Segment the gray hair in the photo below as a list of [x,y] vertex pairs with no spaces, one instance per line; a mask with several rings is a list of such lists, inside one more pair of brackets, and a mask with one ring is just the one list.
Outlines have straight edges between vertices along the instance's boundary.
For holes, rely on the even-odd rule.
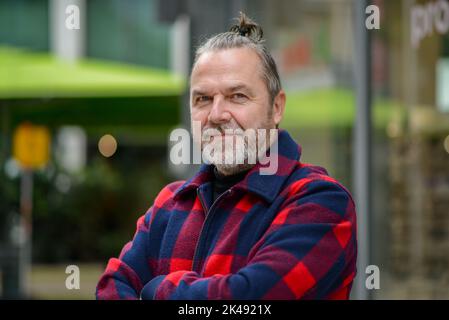
[[232,26],[229,31],[218,34],[206,40],[197,48],[193,65],[195,65],[201,55],[208,51],[215,51],[236,48],[249,48],[255,51],[258,55],[262,63],[262,76],[268,88],[271,103],[273,103],[275,98],[281,89],[281,83],[275,62],[264,43],[263,35],[263,31],[261,27],[245,15],[241,11],[238,20],[238,24]]

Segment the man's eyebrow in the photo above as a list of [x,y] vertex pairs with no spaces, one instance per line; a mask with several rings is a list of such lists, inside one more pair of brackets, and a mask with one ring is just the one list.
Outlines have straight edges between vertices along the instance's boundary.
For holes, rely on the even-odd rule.
[[193,90],[191,95],[193,96],[200,95],[205,95],[207,94],[203,91],[196,89]]
[[[228,87],[224,90],[227,92],[233,92],[242,90],[248,92],[248,94],[252,95],[253,93],[252,91],[247,85],[243,84],[239,84]],[[199,89],[193,89],[191,95],[192,97],[195,96],[207,95],[207,92],[203,90]]]
[[226,89],[226,91],[231,92],[233,92],[243,90],[249,93],[250,94],[252,94],[252,90],[246,85],[244,84],[240,84],[238,85],[232,86]]

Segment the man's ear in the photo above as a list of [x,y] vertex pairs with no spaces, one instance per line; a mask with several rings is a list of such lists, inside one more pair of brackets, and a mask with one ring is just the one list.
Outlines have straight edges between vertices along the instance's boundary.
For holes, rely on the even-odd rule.
[[277,95],[274,100],[273,102],[273,106],[272,115],[275,125],[277,125],[281,122],[285,110],[286,96],[285,92],[282,89]]

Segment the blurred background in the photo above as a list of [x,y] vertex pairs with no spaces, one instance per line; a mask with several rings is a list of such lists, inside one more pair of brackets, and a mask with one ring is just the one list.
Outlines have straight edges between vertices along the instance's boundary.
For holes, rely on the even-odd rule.
[[[196,168],[171,166],[168,160],[168,134],[175,127],[189,127],[188,99],[188,77],[195,47],[208,36],[227,30],[241,9],[262,25],[268,46],[276,60],[287,95],[287,108],[281,127],[288,130],[303,148],[302,161],[323,166],[354,193],[358,202],[360,258],[353,299],[449,299],[449,2],[445,0],[414,1],[410,0],[231,0],[0,0],[0,297],[42,299],[93,299],[96,284],[109,258],[118,255],[123,245],[133,237],[137,218],[144,214],[161,188],[169,182],[190,177]],[[380,11],[380,28],[368,31],[364,26],[366,16],[365,7],[373,3]],[[380,272],[380,289],[365,290],[366,265],[378,265]],[[80,272],[80,289],[68,290],[65,286],[67,265],[78,265]],[[76,26],[76,13],[81,21]]]

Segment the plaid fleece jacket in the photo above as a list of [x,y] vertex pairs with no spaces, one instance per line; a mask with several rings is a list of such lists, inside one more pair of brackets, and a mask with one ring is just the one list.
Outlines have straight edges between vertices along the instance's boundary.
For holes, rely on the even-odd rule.
[[249,171],[245,178],[211,203],[213,171],[211,165],[203,165],[195,176],[186,182],[181,181],[169,184],[160,192],[147,212],[139,219],[133,240],[124,246],[119,257],[110,259],[104,273],[97,284],[96,299],[317,299],[347,299],[356,273],[356,215],[354,203],[349,192],[333,178],[329,177],[325,169],[300,162],[301,147],[295,143],[286,131],[281,130],[278,139],[278,169],[276,175],[259,175],[260,163]]

